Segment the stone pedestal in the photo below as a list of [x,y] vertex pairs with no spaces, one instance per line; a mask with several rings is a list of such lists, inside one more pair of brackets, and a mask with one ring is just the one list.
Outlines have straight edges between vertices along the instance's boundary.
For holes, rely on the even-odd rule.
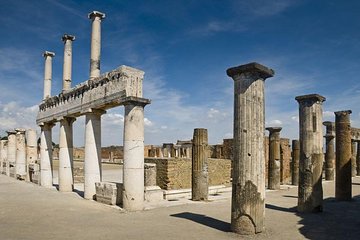
[[52,71],[52,59],[55,55],[55,53],[47,51],[45,51],[43,55],[45,59],[44,78],[44,90],[43,99],[45,99],[51,97],[51,89]]
[[122,199],[122,185],[121,183],[103,182],[97,182],[95,183],[96,191],[96,201],[106,204],[111,205],[121,205]]
[[335,112],[336,141],[336,172],[335,187],[336,185],[335,194],[335,198],[340,201],[350,201],[352,197],[352,172],[351,159],[352,155],[351,142],[351,130],[350,119],[351,109],[346,111],[341,111]]
[[352,177],[355,177],[356,175],[357,170],[356,169],[356,158],[357,152],[356,154],[357,148],[356,144],[357,144],[355,140],[352,140],[351,145],[352,143],[352,149],[351,164],[352,173]]
[[7,157],[7,175],[12,177],[16,177],[16,171],[15,167],[16,161],[16,131],[7,131],[8,137]]
[[89,12],[88,16],[92,21],[91,45],[91,49],[90,70],[90,79],[92,79],[100,76],[100,63],[101,41],[101,20],[105,18],[105,14],[97,11],[94,11],[90,13]]
[[74,182],[73,175],[73,126],[72,128],[73,122],[77,119],[73,118],[64,118],[60,120],[59,145],[59,191],[64,192],[69,192],[73,191],[74,185],[73,187]]
[[280,132],[282,128],[280,127],[269,127],[265,129],[269,131],[269,155],[268,176],[268,188],[274,190],[279,190],[280,188]]
[[145,201],[150,202],[155,202],[162,201],[164,197],[164,196],[163,192],[159,186],[157,186],[156,179],[157,179],[156,175],[157,173],[156,168],[156,164],[152,163],[145,163],[144,166],[144,176],[145,196]]
[[52,127],[55,125],[52,123],[45,123],[39,127],[41,127],[41,135],[40,156],[40,185],[44,187],[52,187],[53,185],[53,180],[52,159]]
[[192,201],[208,201],[208,189],[209,185],[208,168],[208,138],[207,129],[198,128],[194,130],[192,146]]
[[315,94],[299,96],[295,98],[299,104],[299,117],[300,149],[299,177],[298,198],[298,205],[297,210],[300,212],[321,212],[323,208],[323,200],[322,177],[323,162],[324,158],[323,153],[323,145],[322,116],[323,112],[322,108],[322,104],[325,100],[325,97]]
[[227,70],[227,75],[233,78],[234,82],[234,138],[233,161],[232,165],[233,171],[232,196],[231,225],[232,231],[241,234],[252,234],[264,231],[265,199],[265,163],[264,140],[264,79],[274,76],[274,71],[264,66],[257,63],[251,63],[231,68]]
[[84,195],[85,199],[93,199],[96,193],[95,184],[97,182],[101,182],[102,177],[101,164],[101,116],[106,111],[93,109],[86,113],[85,125],[85,148],[84,171]]
[[299,170],[300,152],[300,144],[299,140],[292,140],[292,163],[291,167],[292,167],[291,171],[292,175],[292,185],[293,185],[297,186],[299,182]]
[[26,148],[26,156],[27,174],[26,181],[31,181],[30,178],[30,170],[29,168],[30,164],[34,164],[37,162],[38,158],[37,136],[36,132],[34,129],[28,129],[26,132],[26,143],[27,141]]
[[326,128],[326,135],[324,136],[326,140],[326,144],[325,163],[325,180],[334,180],[334,174],[335,170],[334,166],[335,162],[335,123],[333,122],[327,121],[322,124],[327,127]]
[[72,69],[72,43],[75,39],[75,36],[64,34],[62,38],[62,40],[64,43],[64,53],[63,72],[63,91],[66,91],[71,89]]
[[16,129],[16,174],[16,178],[20,179],[21,180],[25,180],[27,174],[26,161],[26,153],[25,134],[25,129]]

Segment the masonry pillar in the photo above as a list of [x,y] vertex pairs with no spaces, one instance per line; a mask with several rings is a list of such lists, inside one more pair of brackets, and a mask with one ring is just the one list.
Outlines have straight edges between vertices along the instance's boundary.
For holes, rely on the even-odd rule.
[[360,141],[357,141],[357,151],[356,160],[356,164],[357,176],[360,176]]
[[298,195],[298,206],[297,210],[300,212],[321,212],[323,208],[322,170],[323,168],[323,146],[322,115],[323,114],[322,107],[322,103],[326,100],[325,97],[315,94],[308,95],[298,96],[295,98],[299,104],[299,122],[300,144],[299,180]]
[[192,201],[204,201],[208,200],[208,190],[209,184],[208,169],[208,136],[207,129],[199,128],[194,129],[192,145]]
[[86,113],[85,126],[85,144],[84,177],[84,198],[93,200],[96,193],[95,182],[101,182],[102,178],[101,163],[101,115],[106,112],[103,110],[91,109]]
[[74,182],[73,177],[73,122],[77,119],[68,117],[65,117],[60,120],[59,145],[59,191],[64,192],[69,192],[73,191],[73,187]]
[[265,129],[269,131],[269,155],[268,176],[268,188],[273,190],[277,190],[280,189],[280,132],[282,128],[280,127],[269,127]]
[[63,91],[66,91],[71,89],[72,73],[72,43],[75,39],[75,36],[64,34],[62,38],[62,40],[64,43],[64,53],[63,72]]
[[334,180],[334,175],[335,167],[334,169],[335,159],[335,122],[326,121],[322,124],[327,127],[326,128],[326,135],[324,136],[326,140],[325,164],[325,180]]
[[297,186],[299,182],[299,169],[300,151],[300,144],[299,140],[292,140],[292,178],[292,185],[293,185]]
[[52,127],[55,125],[52,123],[45,123],[41,125],[40,124],[41,129],[41,133],[40,154],[40,185],[48,188],[53,186],[53,182],[52,155],[53,148],[52,145]]
[[6,169],[5,164],[6,166],[5,160],[6,162],[5,144],[6,140],[0,140],[0,174],[6,173]]
[[90,69],[90,79],[92,79],[100,76],[100,64],[101,42],[101,20],[105,18],[105,14],[97,11],[94,11],[88,14],[88,18],[92,20],[92,24],[91,43],[91,50]]
[[47,51],[45,51],[43,55],[45,59],[45,63],[44,78],[44,90],[43,99],[45,99],[49,97],[51,97],[51,89],[52,71],[52,59],[55,55],[55,53]]
[[356,169],[356,154],[357,148],[356,144],[357,144],[355,140],[352,140],[351,145],[352,143],[352,154],[351,161],[352,177],[355,177],[356,175],[357,170]]
[[123,177],[123,208],[129,211],[143,210],[144,204],[144,106],[150,102],[129,101],[125,103],[124,135],[124,142],[123,140],[124,152]]
[[37,135],[35,130],[33,129],[28,129],[26,132],[26,165],[27,173],[26,171],[27,176],[26,177],[26,181],[30,181],[30,175],[29,168],[29,164],[32,164],[36,162],[38,157],[37,140]]
[[227,69],[227,75],[233,78],[234,82],[234,143],[232,168],[233,168],[231,227],[232,231],[241,234],[252,234],[264,231],[265,199],[265,163],[264,140],[264,133],[265,129],[264,122],[264,80],[274,75],[274,71],[264,66],[256,63],[247,64]]
[[16,160],[16,131],[7,131],[8,136],[8,140],[7,157],[8,159],[7,164],[8,167],[7,172],[8,170],[7,175],[9,176],[16,177],[16,172],[15,168]]
[[10,176],[9,163],[7,155],[8,153],[8,140],[0,140],[2,141],[4,146],[3,149],[2,155],[3,161],[3,174],[8,175],[6,176]]
[[351,159],[352,155],[351,148],[351,134],[350,115],[352,112],[350,109],[345,111],[341,111],[335,112],[335,118],[336,140],[336,163],[335,194],[335,198],[340,201],[350,201],[352,197],[352,178]]
[[24,181],[27,173],[26,164],[26,154],[25,135],[25,129],[15,129],[16,133],[16,168],[15,170],[16,178],[23,179]]

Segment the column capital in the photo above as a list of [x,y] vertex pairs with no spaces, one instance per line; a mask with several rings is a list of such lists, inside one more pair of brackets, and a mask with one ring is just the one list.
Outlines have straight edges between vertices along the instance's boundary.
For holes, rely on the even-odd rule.
[[228,76],[234,78],[234,76],[239,75],[244,73],[257,74],[262,78],[265,80],[266,78],[273,77],[275,73],[274,70],[267,67],[256,62],[251,62],[253,63],[250,63],[227,69],[226,72]]
[[54,52],[46,51],[43,53],[43,57],[45,58],[48,57],[54,57],[55,55],[55,53]]
[[325,101],[326,99],[326,98],[318,94],[307,94],[309,95],[305,95],[297,96],[296,95],[295,100],[298,101],[299,104],[311,102],[312,103],[319,102],[321,103]]
[[55,122],[42,122],[37,125],[42,129],[50,129],[56,125]]
[[142,106],[144,107],[152,102],[151,101],[150,99],[134,97],[127,97],[122,101],[123,105],[129,105]]
[[102,109],[101,109],[87,108],[89,109],[85,109],[81,111],[81,114],[92,114],[101,115],[106,113],[106,111]]
[[17,134],[25,134],[26,130],[27,129],[20,128],[16,128],[15,130]]
[[264,129],[268,130],[270,133],[270,134],[274,133],[279,132],[282,130],[282,127],[268,127]]
[[66,42],[67,40],[74,41],[75,40],[75,36],[74,35],[64,34],[61,39],[62,39],[63,42]]
[[342,110],[344,111],[340,111],[334,112],[335,116],[345,116],[350,114],[353,112],[350,110]]
[[335,122],[328,121],[324,121],[323,124],[325,126],[328,128],[333,129],[335,129]]
[[100,19],[104,19],[106,15],[104,15],[106,14],[98,11],[93,11],[89,13],[88,16],[89,19],[94,19],[95,17],[99,17]]
[[14,130],[10,130],[6,131],[9,137],[10,134],[11,135],[16,134],[16,131]]
[[57,121],[62,122],[60,121],[65,121],[69,123],[70,124],[71,124],[76,121],[76,117],[70,117],[62,116],[64,117],[60,117],[56,119]]

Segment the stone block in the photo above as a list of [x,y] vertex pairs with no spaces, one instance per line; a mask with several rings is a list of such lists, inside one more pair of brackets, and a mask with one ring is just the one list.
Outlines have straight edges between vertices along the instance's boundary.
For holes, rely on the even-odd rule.
[[106,204],[111,205],[121,205],[122,203],[122,191],[123,187],[122,183],[102,182],[97,182],[95,183],[96,191],[96,201]]
[[164,200],[164,192],[160,187],[156,186],[146,186],[145,189],[145,201],[150,202],[158,202]]
[[35,184],[39,184],[40,182],[40,165],[36,163],[30,163],[29,166],[29,181],[35,183]]

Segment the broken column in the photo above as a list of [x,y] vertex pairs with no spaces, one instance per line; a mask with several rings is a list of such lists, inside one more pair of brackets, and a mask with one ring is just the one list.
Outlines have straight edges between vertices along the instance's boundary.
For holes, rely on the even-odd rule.
[[192,145],[192,201],[208,201],[208,187],[209,183],[208,170],[208,138],[207,129],[199,128],[194,129]]
[[55,55],[55,53],[47,51],[45,51],[43,55],[45,59],[45,63],[44,78],[44,90],[43,99],[45,99],[49,97],[51,97],[51,89],[52,71],[52,59]]
[[40,125],[41,129],[40,146],[40,185],[46,187],[52,187],[53,183],[53,174],[52,163],[53,165],[52,158],[53,147],[52,144],[52,127],[55,125],[52,123],[44,123]]
[[351,142],[351,135],[350,114],[353,112],[350,110],[341,111],[335,112],[336,143],[336,165],[335,194],[335,198],[340,201],[350,201],[352,197],[352,178],[351,159],[352,155]]
[[335,158],[335,122],[326,121],[322,124],[327,127],[326,128],[326,135],[324,136],[326,140],[325,164],[325,180],[334,180],[334,174],[335,168],[334,170]]
[[7,175],[12,177],[16,177],[15,165],[16,163],[16,131],[9,130],[11,131],[7,131],[8,137],[7,157],[8,166],[8,170]]
[[123,178],[123,208],[130,211],[142,210],[144,206],[144,106],[150,102],[130,101],[125,102],[125,108],[123,144],[124,149]]
[[35,164],[37,164],[36,163],[38,156],[37,139],[37,135],[35,130],[33,129],[28,129],[26,132],[26,155],[27,175],[26,181],[30,181],[32,180],[30,177],[30,165]]
[[90,79],[92,79],[100,76],[100,64],[101,42],[101,20],[105,18],[105,14],[97,11],[94,11],[88,14],[88,18],[92,20],[92,24],[91,43],[91,50],[90,69]]
[[69,192],[73,191],[74,185],[73,187],[74,182],[73,175],[73,122],[77,119],[68,117],[63,117],[60,121],[59,144],[59,170],[58,174],[59,184],[59,191],[64,192]]
[[93,200],[96,194],[96,190],[95,185],[96,182],[101,182],[102,177],[101,164],[101,115],[105,113],[105,110],[95,109],[90,109],[86,112],[85,125],[85,148],[84,171],[84,198]]
[[72,43],[75,39],[75,36],[64,34],[62,38],[62,40],[64,43],[64,53],[63,72],[63,91],[66,91],[71,89],[72,73]]
[[300,144],[299,140],[292,140],[292,166],[291,164],[292,170],[292,185],[293,185],[297,186],[299,182],[299,169],[300,151]]
[[322,117],[323,113],[322,108],[322,103],[326,100],[323,96],[316,94],[312,94],[308,95],[298,96],[295,98],[299,104],[299,117],[300,149],[299,176],[298,199],[298,205],[297,210],[300,212],[321,212],[323,208],[322,170],[323,168],[323,144]]
[[154,163],[145,163],[144,166],[144,179],[145,195],[144,197],[147,202],[158,202],[163,200],[163,192],[159,186],[157,186],[157,173],[156,164]]
[[27,174],[26,161],[26,154],[25,135],[25,129],[21,129],[19,128],[14,130],[16,130],[16,168],[15,170],[16,178],[23,180],[25,180]]
[[352,143],[352,154],[351,161],[352,177],[355,177],[356,175],[357,170],[356,169],[356,154],[357,148],[356,144],[357,144],[355,140],[352,140],[351,145]]
[[269,155],[268,176],[268,188],[273,190],[277,190],[280,189],[280,132],[282,128],[280,127],[269,127],[265,129],[269,131]]
[[264,80],[274,75],[274,71],[264,66],[257,63],[251,63],[227,69],[227,75],[233,78],[234,82],[234,143],[232,168],[233,168],[231,230],[240,234],[252,234],[264,231],[265,197],[265,163],[264,140],[264,132],[265,128],[264,123]]

